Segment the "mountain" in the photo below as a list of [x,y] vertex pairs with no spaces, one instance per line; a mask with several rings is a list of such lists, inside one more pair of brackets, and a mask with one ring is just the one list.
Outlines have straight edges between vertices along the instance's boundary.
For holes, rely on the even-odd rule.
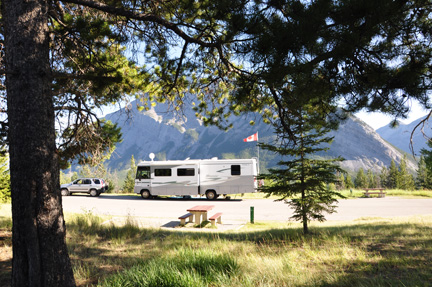
[[[401,124],[394,128],[387,126],[377,129],[377,133],[384,139],[403,151],[409,154],[411,154],[410,146],[411,134],[414,129],[421,121],[425,117],[422,117],[408,124]],[[414,133],[412,138],[415,155],[418,156],[422,148],[431,149],[427,145],[427,141],[423,134],[421,130],[422,126],[419,126]],[[427,136],[432,137],[431,126],[426,122],[423,128]]]
[[[334,136],[334,140],[330,148],[329,154],[335,156],[338,154],[345,158],[345,161],[341,164],[344,169],[350,171],[355,171],[362,167],[364,170],[371,169],[377,173],[384,166],[389,167],[392,159],[399,164],[405,154],[396,148],[391,144],[383,139],[374,129],[355,116],[351,116],[345,121],[341,123],[338,130],[330,133]],[[417,170],[417,163],[408,157],[407,162],[407,167],[412,171]]]
[[[136,109],[136,105],[132,104],[132,108],[129,114],[122,111],[115,112],[106,116],[107,119],[117,123],[122,128],[123,142],[118,145],[109,163],[110,168],[122,169],[128,164],[132,154],[136,160],[149,160],[148,154],[152,152],[156,154],[156,160],[172,160],[189,158],[196,159],[217,157],[221,158],[234,157],[257,157],[257,147],[255,142],[243,142],[243,139],[259,131],[259,140],[269,142],[274,136],[271,127],[263,123],[255,114],[251,114],[239,117],[230,117],[234,127],[226,132],[214,127],[205,127],[200,120],[196,118],[194,110],[186,110],[182,116],[176,116],[167,112],[168,108],[166,105],[158,105],[147,111],[140,112]],[[260,150],[260,159],[276,158]],[[257,123],[253,126],[249,125],[251,120]]]
[[[263,150],[258,150],[255,142],[243,142],[243,139],[259,131],[259,142],[272,142],[275,138],[272,127],[263,123],[258,114],[250,114],[237,117],[232,116],[229,121],[233,123],[233,128],[225,132],[215,127],[205,127],[192,110],[185,110],[183,115],[175,117],[172,113],[167,113],[167,105],[159,105],[147,111],[140,112],[133,103],[129,113],[120,110],[106,116],[107,119],[117,123],[122,128],[123,142],[118,145],[109,162],[109,166],[113,169],[126,169],[132,155],[136,161],[149,160],[148,154],[152,152],[156,154],[156,160],[170,160],[190,158],[195,159],[200,159],[216,157],[223,158],[247,158],[259,156],[261,169],[277,166],[279,158],[275,155]],[[334,140],[328,152],[316,155],[324,157],[334,157],[341,156],[346,159],[341,165],[346,170],[354,172],[360,168],[378,171],[384,166],[389,166],[392,159],[399,163],[403,156],[402,152],[384,140],[369,126],[356,117],[352,116],[341,124],[338,130],[332,133]],[[415,170],[416,166],[415,162],[409,160],[408,166],[411,170]],[[255,125],[251,126],[250,121],[255,121]]]

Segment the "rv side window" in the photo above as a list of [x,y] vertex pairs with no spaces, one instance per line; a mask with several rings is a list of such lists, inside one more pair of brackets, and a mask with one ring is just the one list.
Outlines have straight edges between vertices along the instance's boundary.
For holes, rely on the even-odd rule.
[[155,176],[171,176],[171,169],[167,168],[163,168],[165,169],[156,169],[154,170]]
[[231,175],[241,175],[241,170],[240,165],[231,165]]
[[150,177],[150,167],[148,166],[140,166],[137,168],[137,172],[136,177],[138,179],[149,179]]
[[195,176],[195,169],[193,168],[178,168],[177,171],[177,176]]

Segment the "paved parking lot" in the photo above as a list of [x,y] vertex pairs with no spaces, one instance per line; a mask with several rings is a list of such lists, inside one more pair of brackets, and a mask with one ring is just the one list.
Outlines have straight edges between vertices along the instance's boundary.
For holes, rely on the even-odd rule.
[[[73,213],[90,211],[96,214],[116,216],[130,216],[138,218],[147,225],[154,226],[173,226],[179,223],[178,217],[186,213],[186,209],[198,205],[213,205],[216,207],[209,213],[223,212],[224,224],[242,224],[250,221],[250,210],[253,205],[255,222],[264,221],[287,221],[292,214],[288,205],[268,199],[248,199],[234,198],[230,200],[220,200],[210,201],[203,199],[193,198],[188,200],[176,198],[145,200],[138,196],[122,196],[103,194],[99,197],[91,197],[87,195],[75,195],[63,197],[63,205],[64,211]],[[415,215],[432,215],[432,199],[406,199],[394,197],[384,198],[363,198],[343,200],[339,201],[337,212],[326,216],[328,221],[349,221],[364,217],[391,217]]]

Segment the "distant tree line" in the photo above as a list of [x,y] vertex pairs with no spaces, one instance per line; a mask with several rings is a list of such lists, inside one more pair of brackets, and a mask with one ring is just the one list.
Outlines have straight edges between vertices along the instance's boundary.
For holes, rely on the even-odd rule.
[[[425,189],[432,189],[432,156],[432,152],[428,151],[431,155],[425,156],[425,150],[424,150],[418,162],[418,167],[415,174],[410,173],[407,167],[407,159],[406,154],[398,165],[393,159],[389,167],[384,166],[378,174],[371,169],[365,171],[362,167],[358,170],[354,178],[349,174],[339,174],[339,182],[337,186],[338,189],[365,188],[375,188],[398,189],[406,190]],[[430,161],[430,165],[428,168],[426,162]]]

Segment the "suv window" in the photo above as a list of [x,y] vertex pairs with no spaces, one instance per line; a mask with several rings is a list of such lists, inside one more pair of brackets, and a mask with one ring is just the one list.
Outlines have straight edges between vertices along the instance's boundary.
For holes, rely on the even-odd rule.
[[94,183],[96,184],[100,184],[100,180],[98,179],[93,179]]
[[83,182],[83,184],[91,184],[92,183],[90,179],[84,179]]

